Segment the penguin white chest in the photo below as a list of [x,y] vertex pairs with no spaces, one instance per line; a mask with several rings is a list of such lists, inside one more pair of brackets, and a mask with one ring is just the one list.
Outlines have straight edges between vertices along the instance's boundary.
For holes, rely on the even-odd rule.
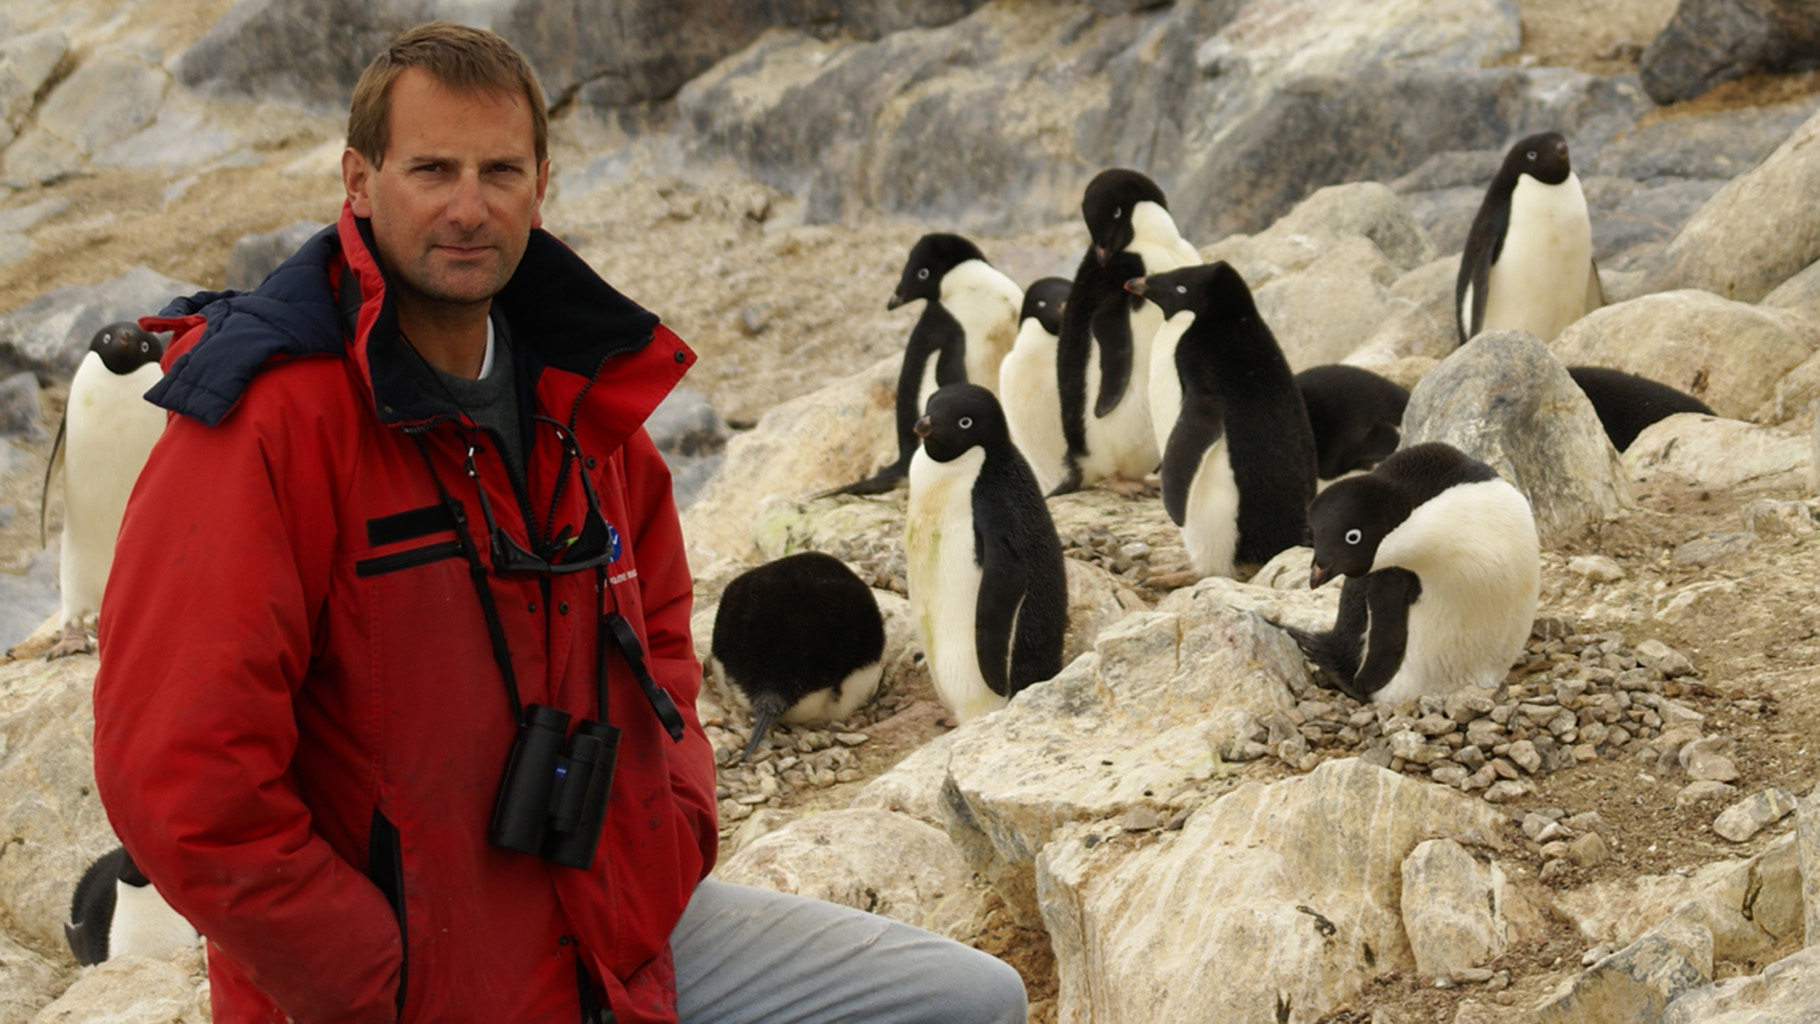
[[968,380],[998,394],[1000,365],[1012,348],[1017,335],[1022,293],[1008,277],[982,260],[969,260],[955,267],[944,276],[941,283],[941,303],[960,325],[966,339],[965,365]]
[[1179,417],[1182,403],[1182,386],[1175,356],[1181,340],[1197,319],[1193,312],[1185,310],[1162,322],[1153,338],[1148,379],[1148,394],[1154,437],[1159,453],[1166,452],[1169,438]]
[[1558,185],[1545,185],[1529,175],[1520,176],[1510,198],[1509,218],[1503,245],[1489,273],[1481,331],[1524,330],[1549,343],[1585,312],[1592,254],[1589,218],[1585,199],[1577,176],[1571,174]]
[[1229,576],[1233,574],[1238,531],[1239,491],[1231,466],[1228,438],[1224,435],[1206,451],[1192,481],[1181,531],[1194,570],[1201,576]]
[[109,937],[108,959],[130,954],[166,960],[178,951],[197,944],[198,933],[183,917],[176,913],[151,885],[136,886],[116,881],[116,901]]
[[1152,342],[1163,321],[1160,311],[1148,302],[1129,315],[1131,342],[1131,374],[1121,399],[1103,418],[1094,412],[1102,384],[1101,352],[1097,340],[1090,351],[1086,377],[1085,431],[1088,453],[1081,463],[1088,480],[1119,474],[1138,480],[1155,469],[1162,455],[1156,443],[1149,404],[1149,382]]
[[1046,494],[1058,484],[1063,476],[1066,451],[1056,377],[1056,356],[1058,339],[1033,318],[1024,322],[1011,352],[1002,363],[1000,371],[1000,395],[1011,439],[1030,465],[1041,491]]
[[989,690],[979,666],[975,630],[982,571],[976,559],[972,503],[973,489],[985,460],[985,450],[977,447],[946,463],[938,463],[919,447],[909,466],[910,495],[906,519],[906,557],[909,598],[932,681],[940,699],[962,723],[1003,706],[1007,700]]
[[126,502],[138,475],[166,422],[165,412],[142,398],[162,374],[155,363],[120,377],[109,371],[95,352],[87,353],[72,380],[66,411],[63,462],[65,516],[60,555],[60,583],[64,623],[97,614]]

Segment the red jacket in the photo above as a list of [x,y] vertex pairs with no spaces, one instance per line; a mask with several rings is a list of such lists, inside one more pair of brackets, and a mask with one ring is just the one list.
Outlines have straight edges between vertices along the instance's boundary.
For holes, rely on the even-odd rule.
[[[171,904],[208,937],[216,1024],[250,1021],[578,1021],[577,957],[623,1023],[675,1020],[669,933],[717,850],[713,755],[693,711],[700,678],[689,635],[691,584],[665,466],[640,424],[692,363],[693,355],[652,316],[618,295],[552,236],[535,231],[517,275],[496,300],[520,356],[520,390],[541,414],[572,424],[584,460],[566,459],[552,427],[527,427],[529,509],[518,499],[490,436],[482,434],[477,483],[461,472],[468,432],[410,381],[368,227],[348,211],[254,293],[202,295],[144,326],[177,332],[155,400],[176,411],[137,483],[125,517],[104,602],[94,748],[98,789],[118,836]],[[488,820],[515,726],[473,581],[413,432],[421,432],[442,483],[463,506],[481,558],[491,560],[475,491],[484,486],[499,522],[526,549],[563,527],[583,523],[581,472],[591,472],[605,518],[624,540],[606,595],[645,640],[650,671],[684,715],[685,738],[673,743],[616,647],[607,654],[609,721],[623,729],[602,845],[586,872],[488,845]],[[597,575],[591,571],[524,581],[489,577],[524,701],[596,718]]]

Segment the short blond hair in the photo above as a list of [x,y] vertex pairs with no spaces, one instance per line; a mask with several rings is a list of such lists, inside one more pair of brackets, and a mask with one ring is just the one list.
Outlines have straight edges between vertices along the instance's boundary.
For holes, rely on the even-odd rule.
[[548,122],[543,92],[529,63],[519,51],[496,33],[451,22],[431,22],[401,33],[365,68],[354,89],[348,121],[347,146],[362,154],[375,167],[381,166],[389,142],[390,86],[406,68],[421,67],[446,86],[457,91],[497,90],[524,95],[532,114],[535,156],[540,165],[548,156]]

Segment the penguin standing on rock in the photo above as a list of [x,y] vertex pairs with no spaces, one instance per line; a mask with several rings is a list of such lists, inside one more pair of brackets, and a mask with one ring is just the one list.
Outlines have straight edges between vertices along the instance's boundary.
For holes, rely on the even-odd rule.
[[1180,234],[1167,209],[1165,194],[1149,177],[1130,169],[1112,169],[1095,176],[1083,196],[1082,211],[1092,242],[1081,263],[1065,306],[1057,354],[1057,383],[1067,452],[1064,478],[1052,493],[1068,493],[1104,479],[1129,494],[1158,463],[1162,445],[1150,411],[1152,340],[1163,320],[1159,312],[1124,290],[1125,281],[1201,262],[1198,252]]
[[1056,387],[1056,353],[1063,309],[1072,282],[1054,277],[1037,280],[1025,293],[1019,332],[1012,349],[1000,367],[1000,397],[1011,439],[1025,457],[1045,494],[1062,479],[1067,447],[1063,434],[1059,399]]
[[1261,316],[1243,279],[1229,264],[1218,262],[1187,267],[1127,282],[1126,289],[1155,305],[1167,319],[1157,333],[1155,382],[1160,381],[1163,355],[1168,354],[1173,387],[1153,387],[1153,414],[1169,414],[1173,421],[1164,446],[1161,477],[1164,508],[1181,530],[1195,571],[1202,575],[1232,575],[1237,563],[1260,565],[1280,551],[1301,544],[1306,534],[1308,503],[1315,495],[1315,441],[1303,402],[1286,359]]
[[1715,415],[1712,409],[1696,398],[1669,386],[1644,377],[1606,368],[1577,366],[1567,368],[1570,376],[1587,396],[1613,445],[1620,452],[1625,451],[1644,428],[1668,416],[1679,413]]
[[1524,330],[1546,343],[1553,341],[1568,324],[1603,304],[1603,295],[1592,253],[1590,222],[1582,187],[1570,164],[1568,143],[1559,133],[1549,132],[1523,138],[1509,151],[1470,227],[1456,284],[1456,313],[1461,345],[1483,331]]
[[722,676],[739,690],[755,713],[745,757],[750,758],[775,722],[839,721],[848,718],[875,694],[882,674],[885,631],[881,614],[870,588],[840,560],[822,552],[806,551],[781,558],[743,573],[726,587],[716,614],[710,650]]
[[898,285],[886,306],[890,310],[920,299],[926,304],[908,339],[896,390],[895,405],[899,458],[870,478],[820,494],[880,494],[895,488],[903,478],[917,443],[912,429],[929,395],[940,386],[969,381],[997,393],[1000,366],[1017,336],[1023,296],[1017,285],[987,262],[976,244],[956,234],[926,234],[912,249]]
[[1339,689],[1362,701],[1400,702],[1468,687],[1493,688],[1502,681],[1531,633],[1539,594],[1539,546],[1529,501],[1490,467],[1443,443],[1425,443],[1391,454],[1370,473],[1338,481],[1319,494],[1309,509],[1314,555],[1310,587],[1318,587],[1337,575],[1346,575],[1335,628],[1319,635],[1290,629],[1305,655],[1337,680]]
[[1408,390],[1371,371],[1344,364],[1330,364],[1308,368],[1294,377],[1304,401],[1316,443],[1319,478],[1332,480],[1354,470],[1369,469],[1395,450],[1400,440],[1400,423],[1409,398]]
[[171,909],[121,846],[93,861],[79,881],[73,894],[70,918],[64,925],[65,937],[78,963],[87,967],[121,955],[141,955],[165,960],[182,948],[195,945],[199,935],[187,921]]
[[923,442],[911,463],[905,538],[910,602],[936,693],[961,725],[1001,706],[1026,686],[1059,673],[1067,613],[1067,587],[1061,544],[1031,470],[1010,440],[1001,408],[991,393],[978,385],[958,384],[937,390],[914,429]]
[[85,627],[97,617],[127,499],[153,445],[166,424],[166,413],[142,397],[163,375],[159,363],[164,350],[158,338],[128,321],[101,327],[72,378],[68,400],[47,467],[41,499],[41,538],[51,484],[61,471],[65,509],[60,558],[61,638],[45,655],[46,659],[94,651]]

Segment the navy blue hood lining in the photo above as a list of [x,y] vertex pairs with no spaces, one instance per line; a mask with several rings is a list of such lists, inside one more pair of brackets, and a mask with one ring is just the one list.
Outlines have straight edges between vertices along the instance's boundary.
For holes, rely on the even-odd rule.
[[[328,271],[341,247],[336,226],[318,232],[252,292],[203,292],[173,300],[159,315],[178,318],[200,313],[207,322],[201,337],[145,396],[155,404],[214,426],[227,416],[256,375],[276,361],[324,355],[346,356],[351,323],[343,316],[376,297],[359,295],[354,274],[342,275],[343,301],[338,304]],[[546,365],[592,379],[609,356],[639,349],[650,342],[660,318],[620,294],[553,234],[533,229],[519,267],[493,303],[536,368]],[[386,423],[421,421],[453,411],[441,405],[428,406],[406,366],[388,287],[366,345],[376,409]],[[354,221],[368,253],[376,252],[368,221]]]

